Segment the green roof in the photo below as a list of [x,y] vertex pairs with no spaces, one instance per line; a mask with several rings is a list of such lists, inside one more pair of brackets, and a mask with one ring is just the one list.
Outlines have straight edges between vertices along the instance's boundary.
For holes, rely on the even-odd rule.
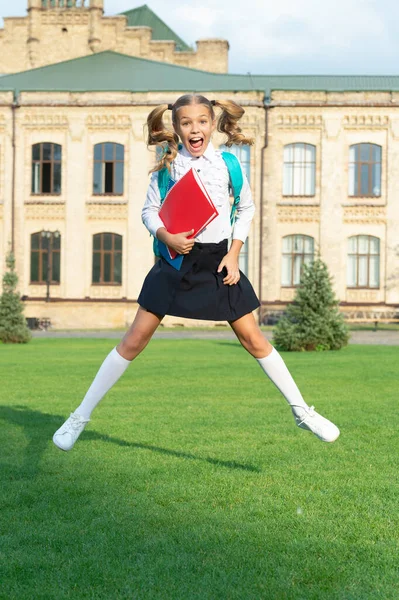
[[110,51],[100,53],[10,75],[5,75],[0,78],[0,90],[31,91],[64,91],[81,92],[104,91],[157,92],[190,92],[249,91],[254,90],[264,92],[266,97],[270,97],[272,90],[315,91],[399,91],[399,76],[346,76],[282,75],[241,75],[212,73],[125,55]]
[[152,28],[152,39],[166,41],[171,40],[175,42],[177,51],[192,51],[192,49],[163,21],[146,5],[144,5],[134,9],[122,12],[121,14],[127,17],[127,22],[128,26],[136,27],[145,26]]

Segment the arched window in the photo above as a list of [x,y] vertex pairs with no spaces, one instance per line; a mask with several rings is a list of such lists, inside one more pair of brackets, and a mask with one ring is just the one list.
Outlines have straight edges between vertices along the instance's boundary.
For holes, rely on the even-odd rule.
[[283,237],[282,250],[282,273],[281,282],[282,286],[291,287],[298,286],[300,283],[301,273],[303,264],[310,264],[314,258],[314,238],[304,235],[296,234]]
[[42,194],[57,195],[61,193],[61,172],[62,150],[61,145],[52,143],[39,143],[32,146],[32,194]]
[[61,237],[57,231],[55,234],[48,235],[49,232],[40,231],[31,235],[31,250],[30,273],[30,284],[37,284],[46,283],[48,279],[50,284],[60,284],[60,265]]
[[284,146],[284,153],[283,188],[283,195],[288,196],[313,196],[315,193],[315,165],[316,149],[314,145],[303,143],[294,143]]
[[381,146],[375,144],[365,143],[362,143],[350,146],[349,153],[349,195],[357,197],[377,197],[381,195]]
[[124,190],[124,145],[107,142],[98,144],[94,146],[93,192],[93,195],[122,195]]
[[93,253],[92,284],[108,284],[121,285],[122,281],[122,236],[114,233],[100,233],[93,236]]
[[348,287],[355,288],[379,288],[380,272],[380,242],[379,238],[368,235],[359,235],[348,238],[347,284]]

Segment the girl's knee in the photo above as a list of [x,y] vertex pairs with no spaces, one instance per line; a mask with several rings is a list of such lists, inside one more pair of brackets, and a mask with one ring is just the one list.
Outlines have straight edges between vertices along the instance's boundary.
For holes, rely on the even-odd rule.
[[136,331],[132,333],[127,333],[121,341],[118,348],[121,352],[122,356],[130,360],[134,358],[145,348],[149,341],[150,337],[144,333]]
[[267,340],[260,331],[257,331],[240,337],[240,341],[244,348],[252,355],[258,358],[262,358],[266,356],[271,352],[272,348],[271,344]]

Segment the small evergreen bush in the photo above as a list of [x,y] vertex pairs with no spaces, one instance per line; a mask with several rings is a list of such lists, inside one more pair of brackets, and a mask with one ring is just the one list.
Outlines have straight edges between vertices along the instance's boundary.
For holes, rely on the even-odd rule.
[[303,266],[301,281],[294,299],[293,303],[288,306],[285,313],[276,326],[274,330],[273,342],[279,349],[289,351],[312,351],[337,350],[348,344],[349,330],[338,308],[339,303],[334,294],[331,283],[331,279],[326,265],[320,258],[311,264]]
[[9,253],[6,259],[6,265],[8,269],[3,277],[3,292],[0,298],[0,340],[4,343],[26,343],[30,341],[31,337],[31,333],[27,327],[23,312],[24,308],[19,294],[16,290],[18,282],[18,277],[15,271],[15,258],[13,254]]

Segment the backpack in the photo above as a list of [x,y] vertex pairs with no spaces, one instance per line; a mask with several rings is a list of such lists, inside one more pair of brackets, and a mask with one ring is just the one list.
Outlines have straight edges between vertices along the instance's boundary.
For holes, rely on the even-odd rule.
[[[230,181],[230,186],[233,192],[234,201],[233,202],[230,215],[230,221],[232,227],[235,221],[237,208],[240,201],[240,196],[244,181],[242,172],[238,158],[233,153],[223,151],[221,155],[228,169]],[[170,188],[169,184],[171,179],[168,169],[165,167],[158,172],[158,185],[162,204]],[[158,246],[158,239],[154,237],[153,244],[153,250],[156,257],[161,257]]]

